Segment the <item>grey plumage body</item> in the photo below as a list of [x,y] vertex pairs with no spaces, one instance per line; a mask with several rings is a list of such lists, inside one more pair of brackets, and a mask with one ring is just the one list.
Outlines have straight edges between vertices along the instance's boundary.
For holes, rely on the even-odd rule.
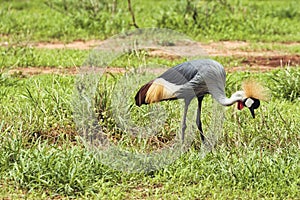
[[201,60],[196,60],[185,62],[174,67],[168,70],[157,78],[162,78],[167,81],[176,85],[180,85],[181,86],[178,91],[174,91],[176,98],[181,98],[185,99],[202,96],[209,93],[221,104],[225,103],[223,97],[225,97],[225,92],[224,90],[225,86],[226,74],[223,66],[219,63],[213,60],[207,59]]
[[182,140],[184,140],[184,135],[186,127],[186,116],[190,102],[195,96],[198,100],[198,106],[196,122],[203,142],[205,139],[202,129],[201,116],[201,108],[204,95],[209,94],[221,104],[224,106],[229,106],[236,102],[243,102],[245,99],[245,95],[244,91],[236,91],[230,98],[226,98],[225,91],[226,74],[223,66],[216,61],[209,59],[202,59],[200,60],[196,60],[185,62],[169,69],[160,76],[146,84],[140,89],[135,97],[136,103],[139,106],[146,104],[167,100],[184,99],[185,104],[182,125]]

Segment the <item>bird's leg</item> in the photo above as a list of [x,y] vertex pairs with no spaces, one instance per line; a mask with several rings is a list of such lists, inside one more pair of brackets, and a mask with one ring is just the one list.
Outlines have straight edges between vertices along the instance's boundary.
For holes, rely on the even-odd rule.
[[185,132],[187,126],[186,125],[186,117],[188,109],[188,107],[191,101],[190,99],[185,99],[184,111],[183,115],[182,126],[182,133],[181,138],[183,143],[184,142],[184,138]]
[[204,142],[205,138],[203,134],[202,126],[201,117],[201,111],[202,101],[204,97],[205,96],[199,96],[198,99],[198,106],[197,115],[196,122],[198,129],[200,132],[202,142]]

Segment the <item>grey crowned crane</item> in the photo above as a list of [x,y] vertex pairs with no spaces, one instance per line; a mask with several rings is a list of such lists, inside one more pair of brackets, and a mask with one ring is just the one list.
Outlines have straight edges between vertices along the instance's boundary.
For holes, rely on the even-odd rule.
[[204,142],[205,138],[203,133],[201,119],[201,106],[204,95],[209,94],[219,103],[224,106],[230,106],[237,102],[237,106],[239,110],[243,109],[245,107],[249,108],[253,118],[255,118],[254,110],[260,106],[260,100],[266,100],[266,94],[263,87],[254,81],[248,81],[243,84],[243,90],[233,93],[230,98],[226,98],[225,91],[226,74],[223,66],[216,61],[209,59],[202,59],[200,60],[196,60],[185,62],[169,69],[158,77],[142,86],[135,96],[135,101],[137,106],[168,100],[183,99],[185,103],[182,124],[182,141],[184,141],[184,135],[186,127],[186,117],[189,105],[192,99],[196,97],[198,101],[198,107],[196,121],[197,126],[200,132],[202,141]]

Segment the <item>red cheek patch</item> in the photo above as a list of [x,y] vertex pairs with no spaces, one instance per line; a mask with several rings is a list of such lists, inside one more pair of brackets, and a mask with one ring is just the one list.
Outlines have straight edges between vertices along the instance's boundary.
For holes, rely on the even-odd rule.
[[242,110],[244,106],[242,102],[243,101],[238,101],[238,102],[237,106],[238,110]]

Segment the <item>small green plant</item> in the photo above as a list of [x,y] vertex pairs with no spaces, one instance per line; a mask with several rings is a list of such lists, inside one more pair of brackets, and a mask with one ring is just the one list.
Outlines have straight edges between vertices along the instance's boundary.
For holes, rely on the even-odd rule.
[[277,70],[270,74],[269,79],[270,77],[270,88],[274,97],[286,99],[290,101],[295,101],[300,100],[300,68],[288,67],[285,68],[281,70]]
[[97,119],[101,125],[101,126],[105,126],[108,130],[113,130],[114,126],[115,128],[115,123],[112,117],[111,110],[111,100],[114,88],[117,80],[116,76],[110,73],[111,74],[106,74],[101,77],[97,86],[94,98],[95,111],[97,118]]
[[61,67],[66,68],[74,67],[80,67],[85,60],[89,52],[88,50],[64,49],[38,49],[33,47],[25,46],[12,46],[8,48],[4,47],[0,47],[0,63],[2,60],[1,67],[3,70],[7,68],[26,67]]

